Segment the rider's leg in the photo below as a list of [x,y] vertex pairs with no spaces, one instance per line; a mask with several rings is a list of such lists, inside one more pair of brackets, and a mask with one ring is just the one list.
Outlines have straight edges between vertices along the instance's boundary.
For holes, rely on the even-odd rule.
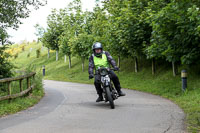
[[97,100],[95,101],[98,102],[103,101],[102,91],[100,81],[100,75],[95,75],[95,79],[94,83],[98,96]]
[[120,96],[125,96],[125,92],[124,94],[121,90],[121,88],[120,84],[119,79],[116,74],[112,71],[110,71],[111,79],[112,80],[117,91]]

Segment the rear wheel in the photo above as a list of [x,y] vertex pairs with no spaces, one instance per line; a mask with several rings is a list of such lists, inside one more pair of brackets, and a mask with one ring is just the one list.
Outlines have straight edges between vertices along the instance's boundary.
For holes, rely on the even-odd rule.
[[112,97],[111,92],[109,87],[106,87],[106,90],[107,98],[110,104],[112,110],[113,109],[115,108],[114,102]]

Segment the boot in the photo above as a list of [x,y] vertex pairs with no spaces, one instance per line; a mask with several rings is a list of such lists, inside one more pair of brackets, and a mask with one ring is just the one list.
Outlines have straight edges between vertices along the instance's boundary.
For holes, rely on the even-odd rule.
[[101,93],[101,96],[99,93],[99,96],[96,101],[96,102],[100,102],[103,101],[103,97]]
[[126,94],[120,90],[119,92],[118,90],[118,95],[121,96],[125,96]]

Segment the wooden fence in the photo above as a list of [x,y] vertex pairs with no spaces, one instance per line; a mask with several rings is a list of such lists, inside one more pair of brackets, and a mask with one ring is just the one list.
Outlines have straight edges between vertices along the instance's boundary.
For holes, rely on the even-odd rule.
[[[36,72],[35,74],[35,72],[31,72],[31,73],[16,77],[12,78],[8,78],[0,79],[0,83],[8,84],[7,85],[7,89],[6,87],[8,94],[7,96],[2,96],[0,97],[0,101],[10,99],[16,98],[24,95],[30,92],[31,92],[34,87],[34,84],[31,85],[30,79],[33,78],[33,82],[34,80]],[[19,81],[20,91],[20,93],[12,94],[11,82],[13,81]],[[23,90],[23,86],[22,82],[25,78],[26,79],[27,89]]]

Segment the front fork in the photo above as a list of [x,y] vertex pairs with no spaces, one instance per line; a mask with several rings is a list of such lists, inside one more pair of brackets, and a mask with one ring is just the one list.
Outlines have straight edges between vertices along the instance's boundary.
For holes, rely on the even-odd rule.
[[[113,100],[117,99],[118,98],[118,94],[115,88],[114,88],[112,83],[109,84],[109,88],[110,88]],[[108,100],[106,94],[105,89],[103,88],[103,96],[105,100],[106,103]],[[106,85],[102,85],[102,87],[106,87],[108,87]]]

